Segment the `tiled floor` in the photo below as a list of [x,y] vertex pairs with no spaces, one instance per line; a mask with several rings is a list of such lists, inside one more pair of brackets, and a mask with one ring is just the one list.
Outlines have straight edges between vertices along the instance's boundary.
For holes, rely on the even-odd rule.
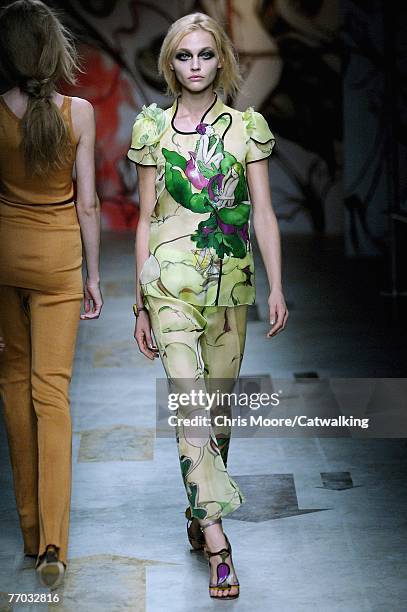
[[[186,503],[174,438],[155,438],[155,377],[164,377],[160,363],[144,360],[133,341],[132,288],[133,241],[131,235],[107,233],[103,238],[104,311],[100,321],[81,322],[71,394],[74,429],[73,458],[73,487],[69,557],[69,567],[64,588],[59,589],[60,603],[48,605],[50,610],[85,612],[145,611],[196,612],[218,608],[285,612],[402,612],[407,602],[406,440],[353,438],[346,427],[339,437],[286,436],[235,437],[231,445],[229,470],[246,495],[247,502],[223,521],[231,543],[242,589],[239,601],[218,603],[208,598],[206,560],[197,553],[189,553],[183,513]],[[258,306],[251,311],[242,377],[262,375],[262,384],[277,388],[286,384],[285,410],[307,409],[331,414],[346,413],[347,407],[381,414],[383,424],[390,409],[383,386],[375,392],[375,402],[358,387],[357,401],[344,391],[340,378],[406,377],[405,320],[388,299],[378,297],[372,262],[345,262],[340,238],[315,238],[290,235],[283,238],[284,282],[290,316],[286,331],[267,341],[266,280],[259,264],[257,276]],[[33,568],[22,556],[20,535],[15,512],[4,431],[1,426],[0,571],[0,610],[46,610],[47,604],[7,606],[7,592],[41,593]]]

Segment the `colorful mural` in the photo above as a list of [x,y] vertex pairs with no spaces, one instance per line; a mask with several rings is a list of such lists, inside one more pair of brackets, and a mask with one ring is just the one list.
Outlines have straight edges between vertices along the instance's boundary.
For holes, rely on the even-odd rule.
[[79,49],[82,56],[84,73],[80,76],[77,87],[67,93],[85,96],[95,105],[97,120],[97,180],[102,206],[104,228],[134,228],[137,221],[136,188],[136,172],[125,159],[125,150],[129,143],[134,118],[144,104],[154,102],[165,108],[172,103],[164,94],[164,85],[157,73],[156,63],[162,40],[170,24],[183,15],[199,9],[224,22],[238,52],[245,83],[235,100],[227,101],[240,110],[252,106],[265,115],[278,143],[270,165],[270,178],[274,206],[283,232],[329,232],[338,233],[342,232],[341,151],[341,98],[340,57],[338,40],[339,20],[336,0],[263,0],[207,0],[178,2],[123,0],[105,2],[69,0],[63,3],[56,0],[52,4],[63,9],[68,24],[80,42]]

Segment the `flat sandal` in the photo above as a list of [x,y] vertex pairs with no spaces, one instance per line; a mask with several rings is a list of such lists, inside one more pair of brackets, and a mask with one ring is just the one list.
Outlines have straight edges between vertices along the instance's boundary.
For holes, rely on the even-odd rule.
[[[236,576],[232,570],[230,565],[226,562],[226,558],[229,556],[232,561],[232,547],[225,533],[224,536],[227,543],[227,548],[223,548],[215,552],[210,552],[205,542],[204,549],[205,553],[208,559],[210,574],[212,577],[212,569],[210,561],[211,557],[218,555],[222,558],[221,562],[217,564],[216,570],[217,578],[217,583],[213,585],[210,578],[209,587],[209,593],[211,598],[225,600],[235,599],[239,597],[240,591],[240,586],[239,582],[235,583],[231,583],[230,580],[233,579],[237,580]],[[222,596],[212,595],[210,592],[211,589],[226,590],[232,587],[237,587],[237,593],[233,595]],[[222,522],[219,518],[200,527],[202,531],[207,527],[215,523]]]

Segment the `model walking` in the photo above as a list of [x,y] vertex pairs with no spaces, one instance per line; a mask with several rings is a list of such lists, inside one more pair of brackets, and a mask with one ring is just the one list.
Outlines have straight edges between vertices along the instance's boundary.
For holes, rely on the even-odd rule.
[[[87,101],[58,94],[55,86],[61,78],[73,84],[76,56],[66,30],[48,7],[38,0],[18,0],[0,12],[0,59],[3,76],[11,88],[0,97],[0,334],[4,340],[0,358],[0,385],[12,467],[16,500],[23,537],[25,554],[35,557],[38,572],[43,585],[54,587],[60,583],[66,568],[71,487],[71,422],[68,396],[81,303],[84,298],[84,319],[98,318],[102,305],[99,283],[99,208],[95,192],[94,165],[95,130],[93,108]],[[82,235],[86,255],[87,275],[84,289],[82,282]],[[71,174],[76,163],[77,195],[75,203]]]
[[[198,13],[181,18],[171,26],[161,48],[159,67],[175,100],[171,108],[163,110],[152,104],[137,115],[128,157],[138,165],[140,214],[136,237],[137,292],[135,337],[142,353],[152,360],[159,354],[168,377],[179,390],[211,386],[216,378],[224,388],[230,388],[238,376],[244,349],[248,306],[255,301],[254,271],[248,219],[252,208],[255,231],[271,287],[269,302],[272,328],[266,336],[271,337],[284,328],[288,314],[281,286],[280,236],[269,192],[268,163],[275,141],[263,116],[249,108],[243,113],[225,105],[217,92],[229,95],[235,92],[240,79],[231,44],[225,33],[211,17]],[[205,548],[210,566],[210,596],[220,598],[236,598],[239,594],[239,585],[232,561],[230,544],[222,529],[221,519],[245,502],[242,492],[226,471],[231,428],[214,426],[193,431],[183,425],[183,419],[205,413],[205,409],[191,405],[178,408],[177,441],[182,475],[188,498],[188,535],[193,548]],[[158,346],[152,344],[151,328]]]

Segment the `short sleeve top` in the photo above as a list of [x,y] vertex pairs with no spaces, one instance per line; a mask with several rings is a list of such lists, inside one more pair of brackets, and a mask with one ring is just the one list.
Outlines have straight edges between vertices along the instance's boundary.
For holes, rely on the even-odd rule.
[[232,306],[255,303],[254,265],[250,236],[250,216],[251,206],[246,176],[246,164],[270,157],[275,144],[275,138],[263,116],[251,108],[241,112],[226,106],[216,94],[215,100],[202,117],[194,132],[179,131],[174,124],[178,106],[178,98],[169,109],[163,110],[155,104],[143,108],[134,123],[128,158],[138,164],[156,166],[156,203],[151,219],[149,248],[150,254],[140,273],[140,282],[143,295],[175,297],[195,306]]

